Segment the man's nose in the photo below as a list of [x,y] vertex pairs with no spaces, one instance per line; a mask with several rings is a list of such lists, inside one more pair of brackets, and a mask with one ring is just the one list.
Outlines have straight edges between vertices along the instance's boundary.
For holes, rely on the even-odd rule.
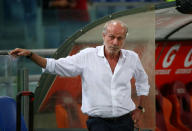
[[113,41],[113,45],[118,45],[118,39],[116,37]]

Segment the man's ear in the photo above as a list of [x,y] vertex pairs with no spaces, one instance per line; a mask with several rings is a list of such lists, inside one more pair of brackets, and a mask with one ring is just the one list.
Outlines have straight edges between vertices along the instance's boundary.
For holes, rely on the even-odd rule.
[[102,34],[103,40],[105,36],[107,34],[103,32]]

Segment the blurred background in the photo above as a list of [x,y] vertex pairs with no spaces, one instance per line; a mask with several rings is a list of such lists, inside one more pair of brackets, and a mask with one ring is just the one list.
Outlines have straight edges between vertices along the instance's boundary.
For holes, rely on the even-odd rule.
[[[17,48],[36,49],[38,53],[38,49],[53,49],[40,54],[42,54],[48,57],[52,56],[57,47],[58,48],[70,37],[77,32],[82,28],[91,23],[103,17],[111,14],[117,12],[141,7],[147,5],[153,6],[154,4],[164,2],[163,0],[0,0],[0,45],[1,43],[0,50],[5,51],[11,50]],[[9,56],[0,56],[2,65],[0,73],[2,77],[6,76],[6,79],[13,80],[8,78],[8,76],[17,75],[18,73],[17,69],[26,68],[30,68],[29,73],[35,76],[41,74],[41,69],[34,64],[28,60],[24,58],[18,59],[9,58]],[[30,85],[31,90],[35,90],[33,85],[34,84]],[[35,79],[34,82],[38,82]],[[11,94],[14,96],[14,93]]]
[[[0,69],[0,96],[8,96],[15,99],[17,93],[24,90],[33,92],[35,94],[34,111],[34,129],[40,131],[52,131],[61,129],[65,131],[75,131],[86,130],[86,123],[87,116],[82,114],[80,110],[81,106],[81,80],[79,76],[72,78],[68,78],[45,74],[42,74],[42,69],[37,66],[28,59],[23,57],[17,58],[10,57],[7,52],[15,48],[24,48],[29,49],[38,54],[45,57],[52,57],[57,59],[68,55],[72,55],[87,47],[94,47],[102,44],[102,39],[101,34],[104,23],[112,19],[119,19],[128,24],[129,32],[124,48],[133,50],[138,53],[144,67],[149,77],[150,87],[150,94],[146,104],[147,111],[144,115],[141,131],[192,131],[192,122],[190,118],[192,117],[192,34],[192,17],[189,11],[182,10],[183,6],[178,9],[174,0],[78,0],[0,0]],[[28,108],[22,105],[22,114],[27,122],[29,118],[27,116]],[[132,95],[136,105],[137,102],[135,90],[134,89]],[[180,4],[187,5],[182,3],[182,0],[178,0]],[[134,85],[134,78],[132,82]]]

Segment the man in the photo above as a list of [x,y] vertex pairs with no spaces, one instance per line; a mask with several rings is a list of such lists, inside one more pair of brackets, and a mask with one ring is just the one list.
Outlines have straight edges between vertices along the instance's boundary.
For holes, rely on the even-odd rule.
[[[83,50],[79,53],[75,55],[66,57],[67,58],[61,58],[57,60],[51,59],[46,59],[39,56],[33,53],[28,50],[22,49],[16,49],[10,52],[11,55],[16,56],[26,56],[45,69],[46,72],[57,74],[63,76],[72,76],[81,75],[82,81],[82,112],[88,115],[87,126],[90,131],[134,131],[134,123],[137,125],[144,110],[144,101],[149,92],[148,78],[143,68],[139,59],[138,55],[132,51],[122,49],[128,30],[127,26],[122,22],[118,20],[113,20],[106,23],[104,27],[103,33],[103,37],[104,45],[93,48],[88,48]],[[136,85],[137,94],[139,98],[139,105],[137,108],[131,98],[131,85],[130,81],[133,76],[136,81],[135,85]]]

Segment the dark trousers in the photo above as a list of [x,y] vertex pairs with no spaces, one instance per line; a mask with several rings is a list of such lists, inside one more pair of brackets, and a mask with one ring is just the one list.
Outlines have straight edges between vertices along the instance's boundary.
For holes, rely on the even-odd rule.
[[127,114],[122,117],[114,118],[107,118],[93,117],[89,117],[87,121],[87,126],[89,131],[134,131],[134,123],[132,119],[130,114]]

